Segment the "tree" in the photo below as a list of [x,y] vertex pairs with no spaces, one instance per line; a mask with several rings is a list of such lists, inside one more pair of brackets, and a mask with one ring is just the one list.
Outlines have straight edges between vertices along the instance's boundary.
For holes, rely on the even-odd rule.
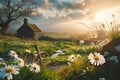
[[34,0],[1,0],[0,3],[0,25],[1,29],[0,32],[5,33],[6,33],[9,27],[9,24],[14,21],[20,18],[21,17],[25,16],[29,16],[31,14],[32,10],[32,9],[35,7],[31,5],[35,3]]

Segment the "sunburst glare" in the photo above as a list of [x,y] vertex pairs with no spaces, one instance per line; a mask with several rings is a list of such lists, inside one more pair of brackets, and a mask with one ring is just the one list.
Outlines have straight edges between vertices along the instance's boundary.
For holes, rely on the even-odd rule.
[[104,11],[97,12],[94,17],[95,19],[95,21],[99,22],[103,22],[107,20],[111,20],[111,15],[110,11],[102,10]]

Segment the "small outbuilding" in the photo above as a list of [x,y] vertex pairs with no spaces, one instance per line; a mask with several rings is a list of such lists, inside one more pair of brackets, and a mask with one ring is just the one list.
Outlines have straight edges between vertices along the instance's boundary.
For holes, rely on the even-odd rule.
[[40,38],[41,36],[41,31],[35,24],[31,24],[27,22],[29,21],[25,18],[24,20],[24,24],[17,30],[17,37],[22,38],[31,39],[35,39],[36,40]]

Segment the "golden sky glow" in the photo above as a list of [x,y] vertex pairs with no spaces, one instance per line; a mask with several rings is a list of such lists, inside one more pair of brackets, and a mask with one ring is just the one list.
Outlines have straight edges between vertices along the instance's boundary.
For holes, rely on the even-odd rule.
[[105,20],[109,20],[111,18],[109,12],[110,11],[102,10],[104,11],[97,12],[95,15],[95,20],[98,22],[104,22]]
[[[81,29],[83,32],[83,29],[87,30],[89,29],[85,27],[90,27],[92,25],[96,22],[99,23],[103,22],[107,20],[111,20],[111,15],[114,14],[117,16],[115,17],[120,19],[118,12],[119,14],[120,12],[120,0],[34,0],[37,2],[37,6],[34,10],[33,8],[32,18],[30,18],[28,17],[30,23],[33,23],[39,26],[43,32],[47,31],[54,32],[72,32],[77,33],[81,32]],[[21,26],[22,22],[22,20],[20,24]],[[92,29],[93,27],[93,26],[91,27]],[[118,21],[120,21],[119,19]]]

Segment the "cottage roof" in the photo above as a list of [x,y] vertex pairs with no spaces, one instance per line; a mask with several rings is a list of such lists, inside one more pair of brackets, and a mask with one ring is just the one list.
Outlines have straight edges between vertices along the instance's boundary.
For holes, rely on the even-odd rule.
[[27,24],[29,28],[30,27],[34,32],[41,32],[41,30],[34,24],[28,24],[30,23]]
[[29,21],[25,18],[23,21],[25,23],[16,31],[24,29],[25,26],[28,27],[35,32],[41,32],[41,31],[35,24],[31,24],[27,22]]

